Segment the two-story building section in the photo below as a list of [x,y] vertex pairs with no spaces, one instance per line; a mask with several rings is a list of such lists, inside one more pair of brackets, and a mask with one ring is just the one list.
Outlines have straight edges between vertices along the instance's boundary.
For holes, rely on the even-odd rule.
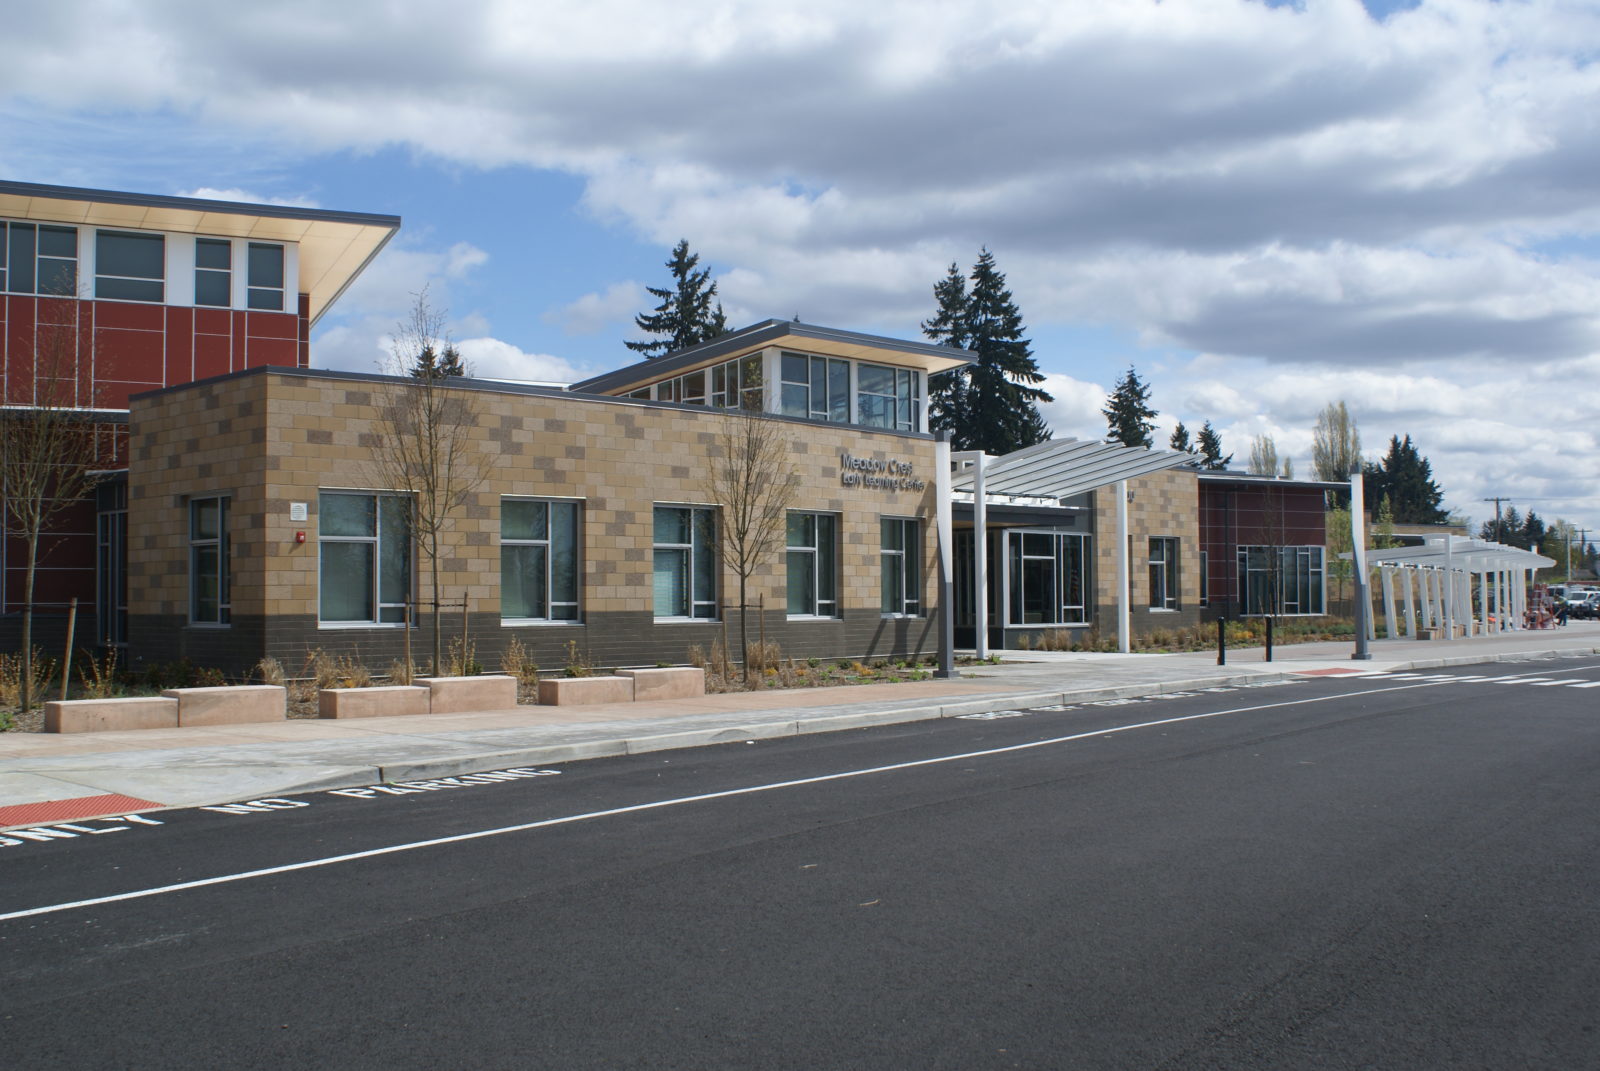
[[[105,431],[102,463],[107,472],[96,498],[60,515],[46,540],[34,592],[37,641],[58,644],[69,599],[80,603],[78,643],[121,643],[126,639],[124,549],[126,506],[126,410],[133,394],[263,366],[307,367],[311,328],[399,228],[398,217],[0,181],[0,399],[9,407],[63,406],[80,410]],[[22,603],[22,548],[9,527],[0,549],[0,645],[14,647]]]

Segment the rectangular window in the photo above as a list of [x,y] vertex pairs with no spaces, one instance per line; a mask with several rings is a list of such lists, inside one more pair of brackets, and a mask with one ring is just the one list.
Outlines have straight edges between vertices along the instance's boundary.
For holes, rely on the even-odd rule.
[[920,524],[917,520],[883,518],[881,522],[880,552],[881,556],[881,612],[888,616],[921,616],[921,549]]
[[95,277],[95,296],[103,299],[160,303],[164,300],[165,244],[164,235],[101,230],[96,232]]
[[502,618],[509,621],[577,621],[579,580],[578,502],[504,498],[501,505]]
[[319,618],[322,624],[398,624],[404,621],[411,585],[411,499],[409,495],[348,492],[321,492],[318,507],[320,583]]
[[191,500],[189,531],[190,553],[190,622],[196,624],[226,625],[230,623],[229,539],[227,529],[228,499],[222,496]]
[[1171,537],[1151,537],[1149,541],[1149,605],[1151,609],[1174,610],[1179,609],[1178,566],[1179,540]]
[[841,359],[785,352],[780,357],[780,411],[785,415],[834,422],[848,421],[849,405],[849,362]]
[[1302,546],[1241,546],[1237,548],[1238,583],[1241,612],[1248,616],[1322,615],[1325,610],[1324,547],[1315,545]]
[[253,242],[248,244],[247,257],[247,308],[257,310],[283,311],[284,305],[285,271],[283,246]]
[[833,617],[837,615],[837,543],[838,521],[837,515],[794,511],[787,514],[787,611],[790,616],[811,617]]
[[858,424],[904,431],[919,430],[921,406],[919,374],[914,370],[859,363],[857,369]]
[[195,305],[229,307],[232,303],[232,243],[224,239],[198,238],[196,242],[195,265]]
[[77,295],[77,228],[14,222],[0,225],[0,234],[4,248],[0,253],[0,265],[4,266],[0,287],[15,293],[33,293],[72,296]]
[[1084,624],[1088,622],[1087,589],[1087,536],[1051,531],[1011,530],[1007,532],[1006,582],[1009,595],[1007,624],[1012,625]]
[[657,619],[687,618],[714,619],[717,615],[717,572],[716,555],[717,535],[715,510],[705,507],[656,506],[654,510],[653,579],[654,614]]

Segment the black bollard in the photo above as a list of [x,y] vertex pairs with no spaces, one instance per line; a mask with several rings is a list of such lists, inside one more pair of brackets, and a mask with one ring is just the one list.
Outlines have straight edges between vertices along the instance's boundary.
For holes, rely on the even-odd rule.
[[1273,617],[1268,615],[1265,619],[1265,661],[1270,663],[1273,659],[1272,655],[1273,647]]
[[1217,663],[1219,666],[1226,665],[1225,627],[1226,621],[1225,616],[1219,616],[1217,622]]

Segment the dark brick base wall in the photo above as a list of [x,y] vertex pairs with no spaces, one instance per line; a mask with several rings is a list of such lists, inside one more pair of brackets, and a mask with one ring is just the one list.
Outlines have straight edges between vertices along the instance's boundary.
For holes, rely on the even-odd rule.
[[[349,655],[379,675],[403,656],[404,636],[399,628],[320,629],[309,615],[238,619],[227,629],[195,628],[180,620],[142,616],[130,620],[130,666],[135,667],[187,658],[198,666],[220,669],[231,677],[246,678],[265,655],[276,658],[290,677],[303,676],[308,652],[319,649],[332,656]],[[521,642],[527,658],[548,673],[569,664],[569,643],[576,642],[578,655],[598,669],[687,664],[692,646],[708,655],[724,635],[723,622],[678,622],[657,624],[649,611],[593,615],[584,625],[503,626],[496,614],[473,614],[467,624],[476,659],[488,673],[498,671],[503,651],[513,638]],[[938,618],[883,618],[875,611],[848,611],[843,619],[789,621],[783,612],[766,613],[765,639],[778,644],[785,658],[899,658],[937,653]],[[422,667],[430,662],[433,644],[431,622],[425,617],[412,629],[412,659]],[[462,636],[460,613],[442,615],[442,649],[448,658],[450,642]],[[737,611],[726,621],[726,638],[736,659],[740,651],[740,623]],[[752,645],[763,635],[759,613],[750,611],[746,623]]]

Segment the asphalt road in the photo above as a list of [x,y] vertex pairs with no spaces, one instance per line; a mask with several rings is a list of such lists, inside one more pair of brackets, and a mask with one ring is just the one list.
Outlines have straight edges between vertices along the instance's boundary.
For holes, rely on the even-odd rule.
[[1,834],[0,855],[0,1063],[9,1068],[1549,1068],[1600,1068],[1600,685],[1600,660],[1585,658],[1241,689],[759,742],[277,800]]

